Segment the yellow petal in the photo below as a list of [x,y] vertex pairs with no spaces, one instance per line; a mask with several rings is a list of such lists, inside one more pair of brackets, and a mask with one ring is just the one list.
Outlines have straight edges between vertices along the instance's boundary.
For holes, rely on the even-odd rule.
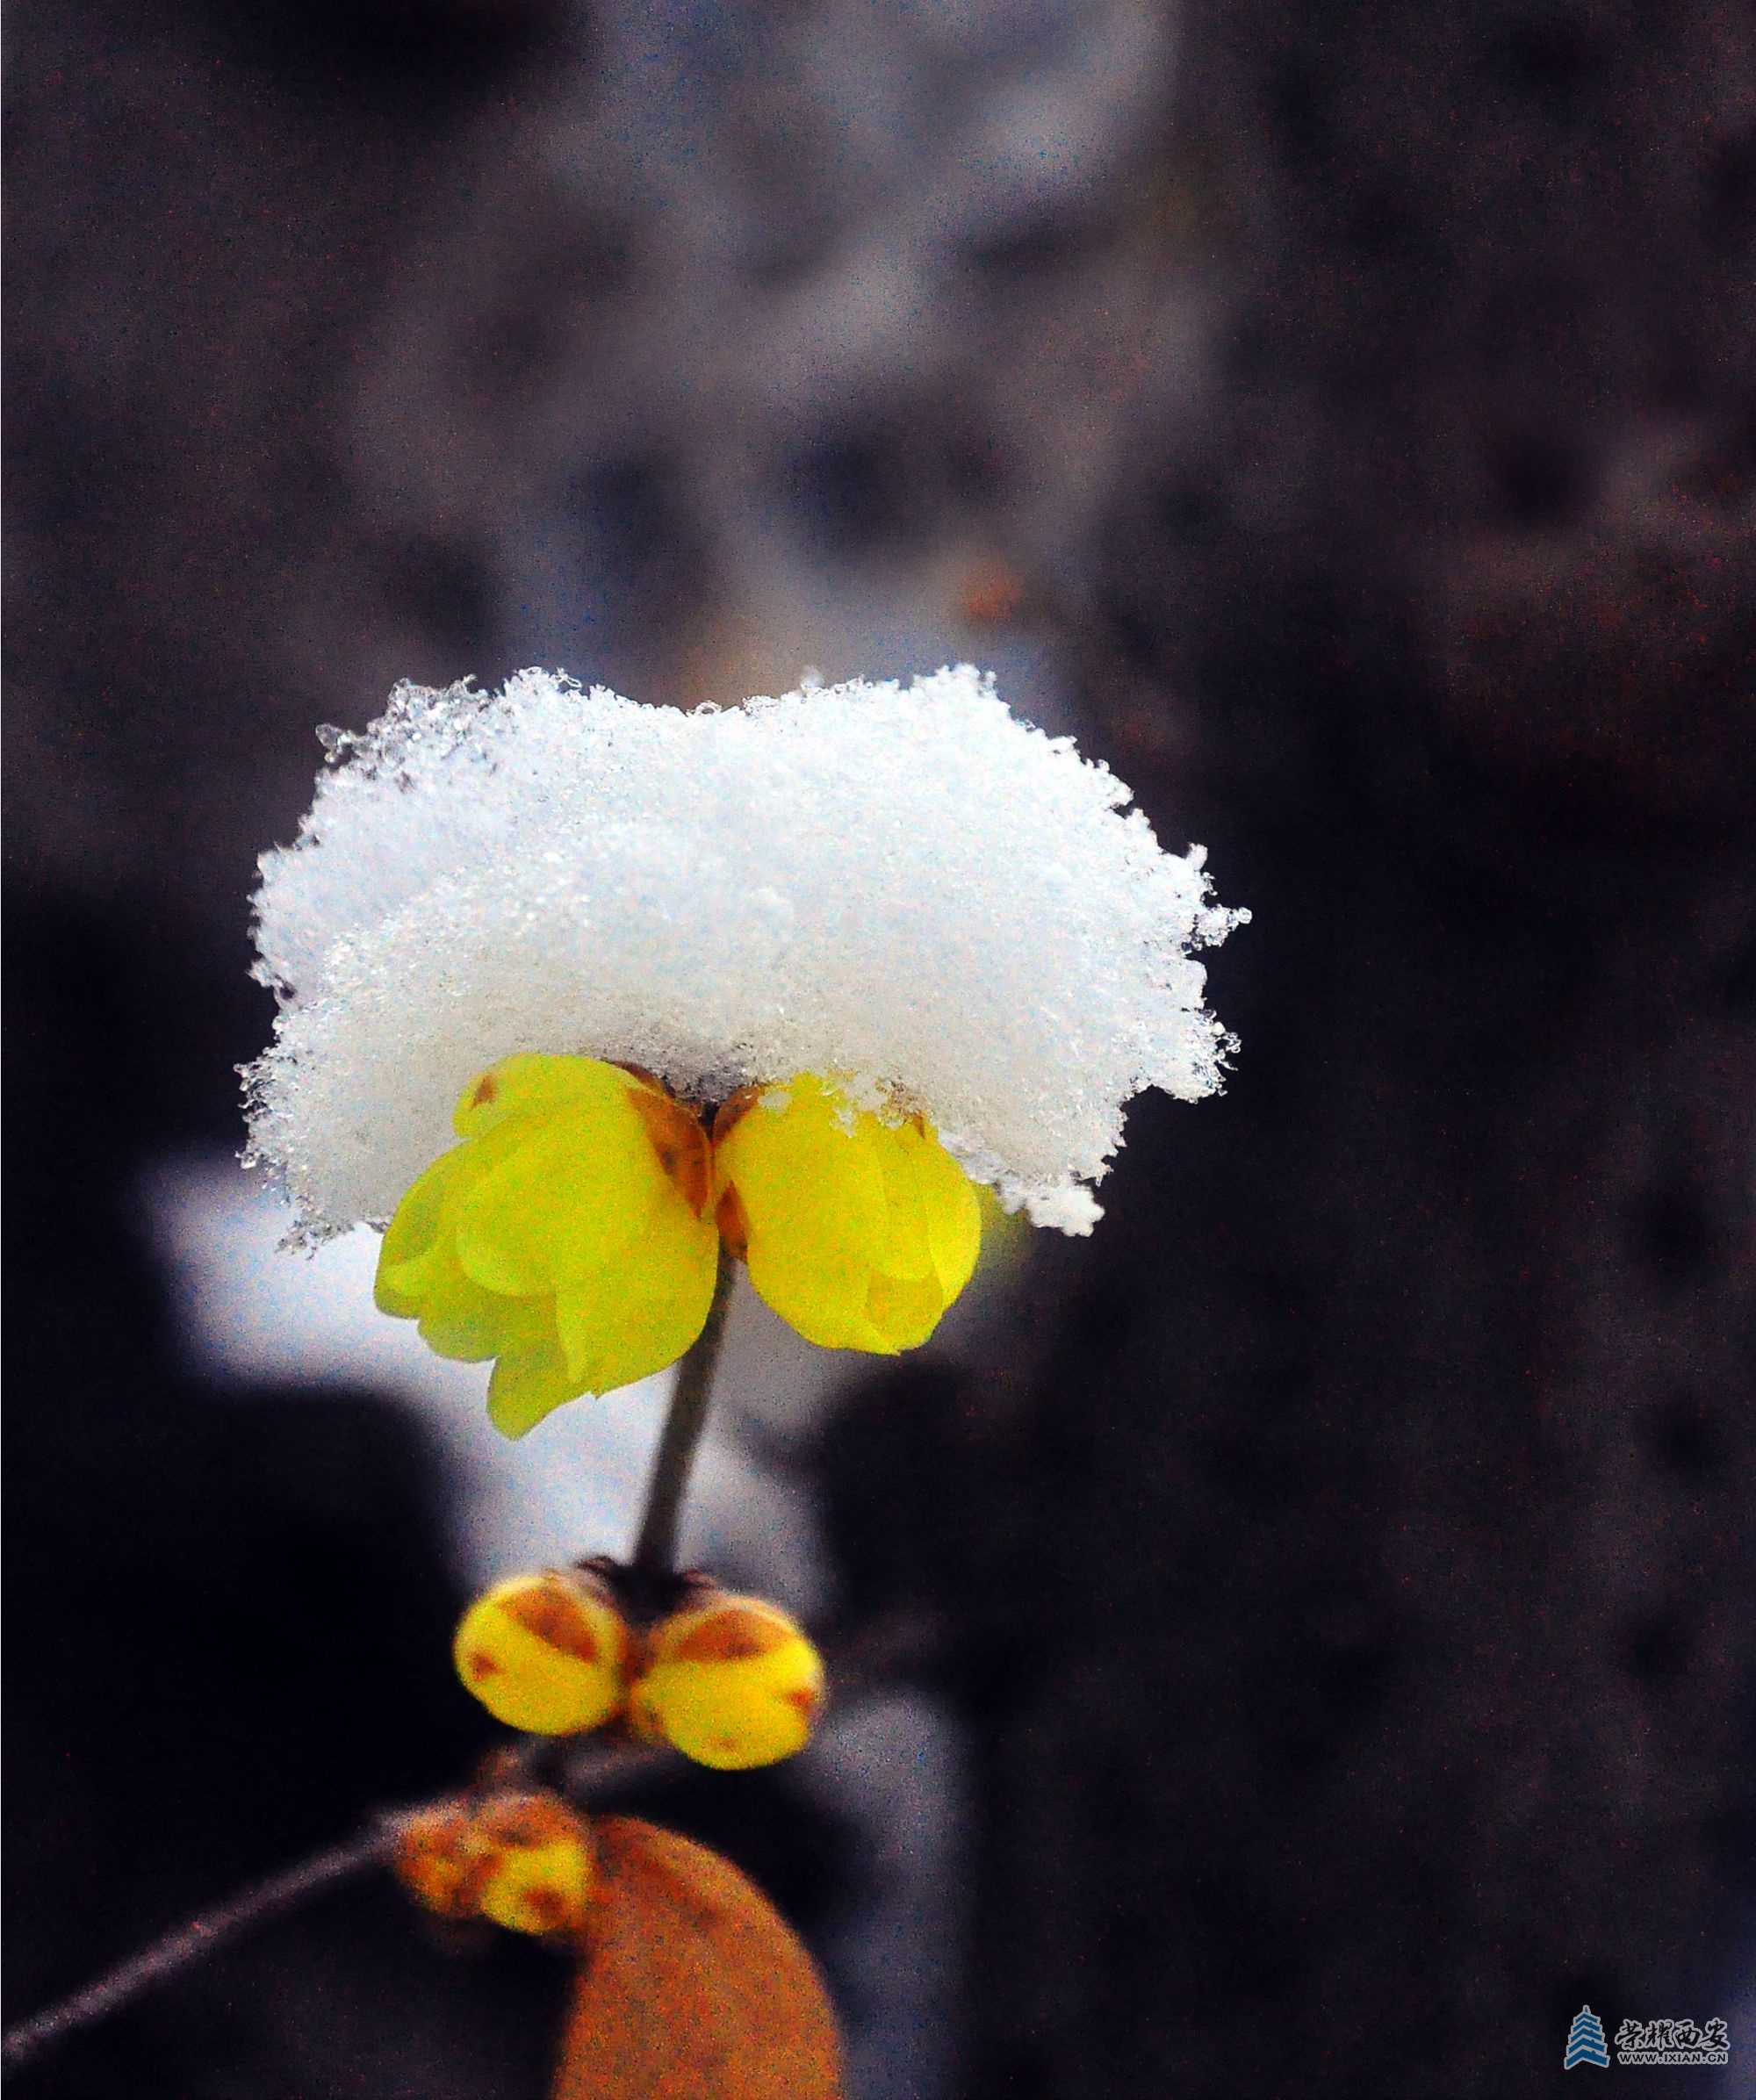
[[812,1076],[802,1076],[786,1087],[766,1089],[734,1121],[723,1116],[714,1147],[716,1183],[735,1192],[747,1236],[745,1252],[752,1284],[767,1304],[808,1339],[823,1346],[885,1351],[887,1345],[866,1312],[874,1248],[884,1234],[887,1215],[882,1165],[871,1145],[855,1138],[856,1122],[839,1098]]
[[709,1309],[716,1279],[717,1238],[710,1221],[679,1217],[672,1211],[656,1208],[634,1259],[588,1276],[570,1277],[554,1294],[554,1321],[560,1348],[581,1390],[606,1392],[651,1375],[678,1360],[701,1334]]
[[542,1117],[562,1106],[613,1104],[636,1079],[621,1068],[584,1057],[548,1054],[517,1054],[503,1060],[472,1080],[461,1095],[454,1111],[453,1126],[458,1138],[479,1138],[509,1116],[533,1113]]
[[975,1184],[946,1150],[928,1125],[906,1125],[905,1149],[918,1180],[926,1223],[932,1263],[946,1305],[954,1300],[972,1277],[981,1253],[982,1208]]
[[892,1352],[918,1346],[931,1336],[947,1303],[934,1277],[899,1278],[874,1273],[867,1288],[866,1315]]
[[443,1205],[452,1190],[463,1156],[460,1149],[443,1154],[416,1180],[405,1195],[384,1237],[379,1254],[374,1298],[379,1310],[396,1317],[417,1317],[426,1290],[428,1264],[437,1245]]
[[494,1294],[472,1283],[448,1248],[443,1264],[435,1259],[429,1270],[434,1281],[418,1322],[421,1337],[435,1354],[455,1361],[481,1363],[512,1349],[530,1347],[553,1336],[554,1319],[551,1300],[540,1295],[521,1298]]
[[469,1277],[487,1290],[515,1297],[553,1291],[563,1277],[601,1269],[638,1234],[669,1186],[638,1118],[623,1104],[614,1110],[563,1108],[546,1119],[518,1118],[525,1140],[478,1178],[457,1202],[455,1244],[458,1259]]
[[495,1165],[516,1150],[531,1126],[515,1123],[471,1144],[454,1147],[433,1163],[408,1190],[388,1226],[380,1250],[374,1298],[380,1309],[399,1317],[419,1317],[435,1298],[457,1288],[459,1275],[455,1249],[455,1225],[460,1205]]
[[890,1125],[867,1111],[855,1112],[831,1083],[802,1074],[723,1119],[715,1150],[716,1188],[744,1236],[752,1283],[767,1304],[806,1338],[821,1345],[890,1354],[924,1341],[968,1278],[980,1242],[980,1212],[972,1184],[923,1121]]
[[378,1269],[374,1301],[385,1313],[418,1320],[422,1338],[435,1353],[456,1361],[482,1361],[553,1332],[552,1309],[543,1300],[492,1293],[470,1278],[457,1259],[455,1244],[457,1212],[486,1172],[517,1139],[517,1131],[498,1134],[497,1144],[460,1146],[443,1154],[409,1190],[385,1233]]
[[520,1438],[560,1406],[592,1389],[571,1377],[565,1356],[552,1334],[528,1344],[517,1344],[498,1356],[488,1387],[487,1413],[494,1426],[509,1439]]

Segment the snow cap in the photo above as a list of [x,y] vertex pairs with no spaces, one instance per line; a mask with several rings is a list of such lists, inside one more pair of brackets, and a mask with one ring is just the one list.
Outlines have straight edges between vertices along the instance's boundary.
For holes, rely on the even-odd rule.
[[1202,849],[1167,855],[1113,773],[1010,715],[987,675],[963,665],[901,684],[858,680],[686,714],[529,669],[495,693],[399,686],[385,715],[361,735],[320,730],[328,759],[294,845],[263,856],[255,973],[283,1001],[272,1046],[246,1072],[252,1151],[286,1186],[306,1241],[389,1217],[412,1181],[450,1143],[453,1102],[474,1075],[515,1052],[574,1053],[644,1067],[697,1104],[804,1071],[837,1076],[855,1102],[926,1115],[967,1170],[1040,1224],[1086,1233],[1100,1211],[1090,1193],[1121,1140],[1123,1104],[1148,1085],[1191,1101],[1215,1090],[1231,1040],[1204,1007],[1204,970],[1191,956],[1249,915],[1212,903]]

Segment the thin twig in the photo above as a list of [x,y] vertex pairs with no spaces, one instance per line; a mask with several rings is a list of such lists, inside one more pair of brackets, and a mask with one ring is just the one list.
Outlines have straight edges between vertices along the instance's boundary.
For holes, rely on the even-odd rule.
[[680,1517],[695,1452],[704,1428],[738,1263],[722,1251],[710,1306],[702,1332],[680,1361],[649,1480],[646,1502],[631,1564],[641,1574],[667,1575],[673,1567]]
[[91,1984],[4,2033],[4,2069],[8,2075],[23,2068],[43,2051],[74,2032],[105,2017],[145,1990],[261,1924],[299,1905],[311,1896],[385,1862],[394,1838],[387,1821],[379,1821],[355,1839],[329,1848],[254,1885],[155,1942]]

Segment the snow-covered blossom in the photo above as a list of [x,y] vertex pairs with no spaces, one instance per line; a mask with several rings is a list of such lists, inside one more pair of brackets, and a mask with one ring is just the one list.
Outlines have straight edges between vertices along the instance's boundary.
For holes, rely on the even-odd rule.
[[685,1103],[716,1106],[744,1087],[828,1074],[851,1103],[891,1118],[924,1115],[965,1170],[1040,1223],[1084,1232],[1099,1212],[1090,1193],[1121,1140],[1123,1104],[1146,1086],[1191,1101],[1216,1089],[1229,1040],[1204,1005],[1204,973],[1191,950],[1219,941],[1243,915],[1213,903],[1199,849],[1168,855],[1109,769],[1011,716],[984,675],[961,665],[902,685],[855,682],[690,713],[638,704],[541,670],[518,673],[500,693],[399,687],[385,716],[361,736],[324,732],[330,758],[295,845],[264,855],[258,906],[259,975],[282,996],[274,1044],[248,1072],[253,1155],[283,1180],[307,1239],[390,1218],[410,1185],[452,1144],[452,1105],[477,1074],[516,1054],[583,1055],[651,1072]]

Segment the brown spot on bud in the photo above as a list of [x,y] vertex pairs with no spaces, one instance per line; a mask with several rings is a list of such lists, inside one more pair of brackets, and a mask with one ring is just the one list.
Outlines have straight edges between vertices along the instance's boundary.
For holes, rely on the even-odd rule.
[[823,1694],[821,1691],[811,1687],[801,1686],[781,1693],[780,1696],[783,1702],[794,1706],[809,1725],[815,1720],[823,1704]]
[[731,1604],[717,1610],[680,1636],[668,1658],[679,1662],[719,1662],[748,1659],[771,1652],[795,1636],[795,1630],[788,1622],[759,1607]]
[[584,1842],[584,1827],[579,1816],[557,1797],[543,1794],[503,1795],[491,1799],[480,1809],[476,1826],[477,1835],[485,1845],[521,1849],[537,1849],[566,1838]]
[[710,1157],[707,1135],[695,1112],[664,1092],[638,1088],[630,1090],[628,1097],[644,1125],[650,1142],[664,1170],[699,1218],[704,1212],[711,1189]]
[[549,1574],[541,1583],[507,1598],[504,1607],[516,1622],[549,1646],[588,1665],[601,1660],[601,1651],[595,1635],[582,1617],[582,1606],[565,1578]]
[[[589,1869],[593,1849],[590,1831],[583,1817],[554,1794],[507,1790],[440,1802],[401,1818],[391,1863],[401,1881],[421,1902],[446,1917],[461,1920],[486,1913],[504,1924],[544,1931],[561,1931],[575,1920],[565,1885],[568,1871],[566,1858],[521,1865],[518,1855],[560,1848]],[[517,1878],[529,1873],[535,1886],[518,1888]],[[515,1879],[508,1887],[500,1879],[509,1871]]]
[[500,1082],[495,1073],[491,1070],[483,1074],[476,1082],[471,1095],[471,1107],[479,1108],[493,1104],[500,1096]]
[[520,1900],[521,1908],[540,1931],[558,1931],[569,1922],[570,1908],[565,1897],[558,1891],[539,1887],[524,1891]]
[[472,1651],[466,1658],[465,1666],[468,1674],[473,1679],[485,1679],[501,1673],[501,1665],[492,1655],[481,1651]]
[[746,1255],[749,1238],[749,1223],[747,1215],[735,1185],[728,1184],[719,1200],[716,1213],[716,1225],[728,1252],[735,1258],[742,1259]]

